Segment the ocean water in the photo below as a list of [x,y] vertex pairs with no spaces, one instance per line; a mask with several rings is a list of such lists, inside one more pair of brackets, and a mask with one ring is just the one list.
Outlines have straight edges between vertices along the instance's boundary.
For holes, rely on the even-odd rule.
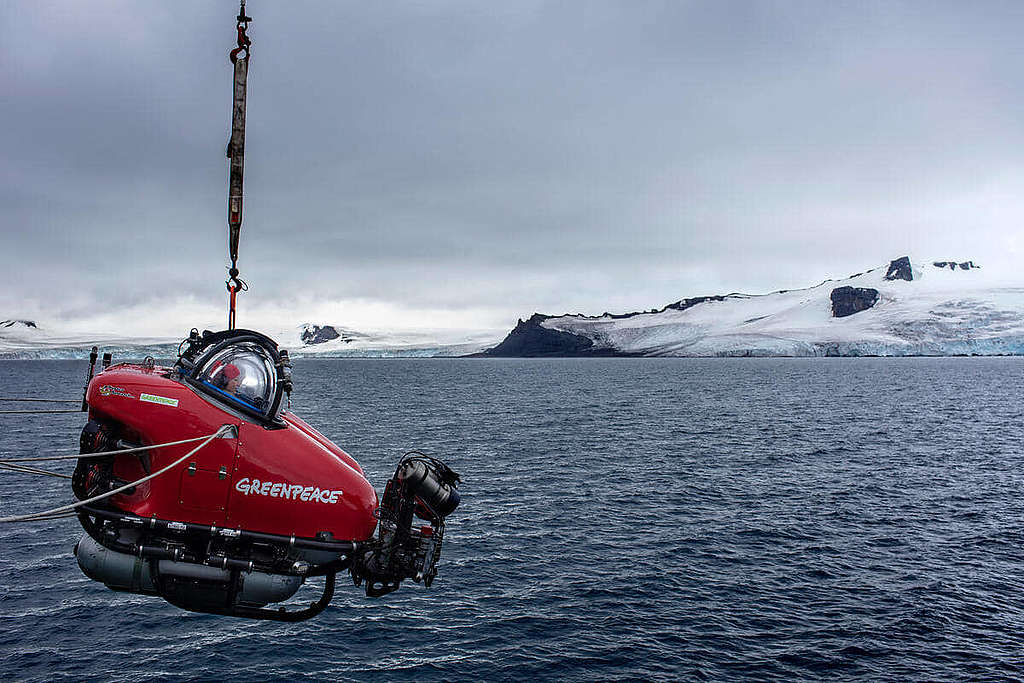
[[[408,582],[393,595],[371,600],[342,580],[331,608],[310,622],[273,624],[182,612],[156,598],[114,593],[82,576],[70,551],[81,533],[75,520],[0,526],[0,677],[17,681],[366,680],[1018,680],[1024,677],[1024,411],[1022,358],[862,359],[297,360],[294,410],[356,457],[379,490],[402,452],[414,447],[440,455],[463,475],[463,504],[450,518],[439,575],[431,590]],[[0,454],[29,454],[76,446],[82,415],[0,416]],[[0,362],[2,395],[80,397],[84,362]],[[0,471],[0,515],[48,508],[71,499],[66,481]]]

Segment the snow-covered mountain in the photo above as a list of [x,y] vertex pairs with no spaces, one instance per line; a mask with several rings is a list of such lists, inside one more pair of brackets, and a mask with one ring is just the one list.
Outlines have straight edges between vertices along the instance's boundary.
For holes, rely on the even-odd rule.
[[[264,331],[295,357],[428,357],[474,355],[499,356],[802,356],[1024,354],[1024,285],[994,278],[972,261],[914,260],[903,257],[884,266],[840,280],[830,280],[813,287],[756,295],[735,293],[683,299],[656,310],[618,315],[535,315],[519,323],[500,344],[501,333],[490,330],[357,331],[335,325],[306,323]],[[44,321],[13,319],[0,321],[0,358],[86,358],[92,346],[114,353],[115,359],[175,358],[182,337],[128,337],[105,334],[72,334]]]
[[916,262],[904,256],[883,267],[805,289],[779,291],[763,295],[731,294],[685,299],[648,312],[590,317],[579,315],[548,316],[537,314],[517,325],[501,344],[483,353],[490,356],[808,356],[1024,354],[1024,286],[1013,286],[988,278],[982,268],[970,261],[933,260]]
[[[380,332],[360,332],[337,326],[305,323],[300,325],[264,331],[294,358],[307,356],[328,357],[435,357],[467,355],[477,353],[495,344],[502,334],[494,331],[427,330]],[[185,329],[180,337],[129,337],[105,334],[70,334],[60,331],[56,326],[28,320],[0,320],[0,359],[66,359],[87,357],[93,345],[103,352],[112,352],[116,359],[141,359],[147,356],[164,359],[177,357],[178,346],[188,333]]]

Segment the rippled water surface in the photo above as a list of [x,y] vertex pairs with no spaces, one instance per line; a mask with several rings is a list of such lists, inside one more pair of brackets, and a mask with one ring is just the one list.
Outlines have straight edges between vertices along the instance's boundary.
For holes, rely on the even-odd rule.
[[[1017,679],[1024,677],[1022,402],[1024,359],[1014,358],[905,359],[297,360],[294,410],[358,458],[379,490],[402,452],[414,446],[441,455],[463,475],[463,505],[450,519],[439,577],[430,591],[411,583],[384,599],[370,599],[342,582],[332,606],[315,620],[298,624],[255,622],[182,612],[156,598],[114,593],[82,576],[70,551],[81,533],[75,520],[0,526],[0,676],[16,680],[389,680],[556,679],[560,680]],[[83,415],[0,417],[0,453],[20,455],[76,446]],[[0,362],[3,395],[80,396],[84,362]],[[65,481],[1,472],[0,515],[48,508],[71,499]]]

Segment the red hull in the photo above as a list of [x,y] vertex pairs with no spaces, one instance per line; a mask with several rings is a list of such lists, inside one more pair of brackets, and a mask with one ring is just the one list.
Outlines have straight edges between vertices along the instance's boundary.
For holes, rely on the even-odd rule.
[[[87,395],[91,419],[122,425],[122,438],[147,446],[212,434],[221,426],[229,423],[238,429],[238,439],[215,439],[175,469],[137,487],[132,495],[117,495],[111,500],[117,507],[137,515],[267,533],[310,538],[327,531],[334,539],[358,541],[370,539],[376,526],[377,495],[354,459],[298,417],[284,412],[282,428],[268,428],[237,413],[227,411],[176,379],[169,368],[122,364],[107,369],[91,380]],[[184,456],[198,444],[192,443],[149,451],[149,472],[155,471]],[[116,456],[114,475],[128,482],[147,475],[141,461],[134,455]]]

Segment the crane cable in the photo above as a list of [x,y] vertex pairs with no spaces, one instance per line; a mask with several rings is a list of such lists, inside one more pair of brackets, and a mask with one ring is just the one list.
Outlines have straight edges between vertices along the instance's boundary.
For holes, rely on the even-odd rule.
[[231,136],[227,148],[227,156],[229,160],[229,190],[228,205],[229,255],[231,263],[226,284],[229,294],[228,329],[235,329],[236,299],[238,292],[248,290],[247,284],[238,277],[239,271],[237,267],[239,235],[242,221],[245,126],[247,74],[251,43],[246,31],[251,18],[245,14],[245,0],[240,0],[240,9],[237,19],[237,46],[229,52],[229,57],[234,69],[232,118]]

